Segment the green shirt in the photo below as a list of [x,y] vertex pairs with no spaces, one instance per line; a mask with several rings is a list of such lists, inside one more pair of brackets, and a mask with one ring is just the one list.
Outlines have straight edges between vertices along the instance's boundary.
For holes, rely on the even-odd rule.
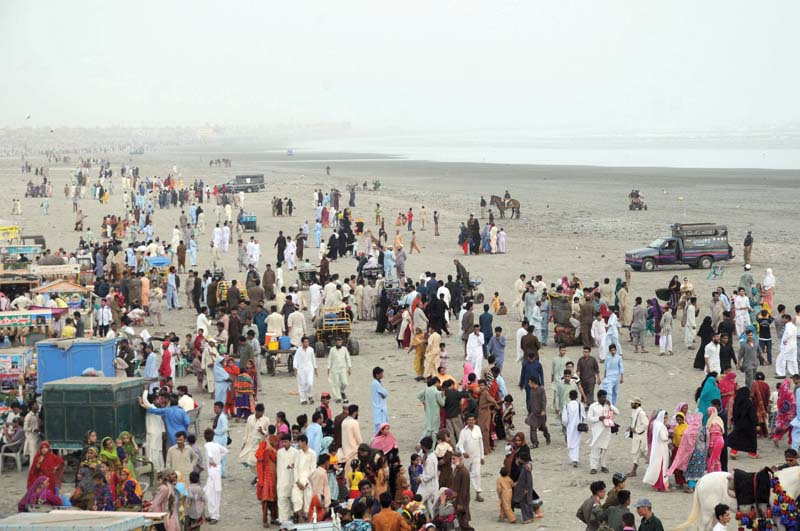
[[655,515],[651,515],[649,519],[642,518],[641,523],[640,521],[639,531],[664,531],[663,525],[659,519]]

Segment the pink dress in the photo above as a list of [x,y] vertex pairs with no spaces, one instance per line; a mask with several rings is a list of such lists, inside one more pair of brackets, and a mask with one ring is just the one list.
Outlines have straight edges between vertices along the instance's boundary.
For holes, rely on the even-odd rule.
[[722,429],[718,424],[712,424],[708,429],[708,447],[707,468],[707,472],[717,472],[722,471],[720,458],[724,445]]

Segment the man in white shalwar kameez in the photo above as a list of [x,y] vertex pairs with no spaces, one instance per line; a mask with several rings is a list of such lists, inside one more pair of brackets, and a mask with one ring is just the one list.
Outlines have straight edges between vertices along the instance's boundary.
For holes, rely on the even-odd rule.
[[284,258],[286,262],[289,271],[296,269],[296,249],[297,249],[295,241],[290,238],[292,237],[287,237],[286,247],[284,251]]
[[597,401],[590,405],[587,415],[587,422],[589,426],[591,435],[590,444],[591,448],[590,463],[590,467],[593,473],[597,473],[597,467],[603,472],[608,472],[607,465],[607,451],[611,438],[611,428],[614,424],[614,415],[619,415],[619,410],[607,400],[607,392],[601,389],[597,393]]
[[779,354],[775,362],[776,375],[781,378],[786,376],[789,377],[798,372],[797,347],[797,328],[788,314],[781,317],[784,326],[784,330],[780,341]]
[[431,437],[426,436],[419,442],[424,453],[423,472],[420,477],[420,482],[417,492],[421,497],[429,517],[433,518],[433,509],[437,494],[439,490],[438,471],[438,459],[433,449],[433,442]]
[[319,310],[322,304],[323,298],[323,289],[321,285],[315,279],[312,284],[309,288],[310,300],[310,312],[312,320],[316,321]]
[[585,416],[583,404],[578,399],[578,392],[572,389],[569,394],[569,400],[564,406],[561,413],[562,424],[564,427],[566,437],[568,456],[573,467],[577,467],[579,461],[580,447],[582,436],[582,432],[578,431],[578,424],[584,422]]
[[476,423],[476,418],[471,414],[467,419],[467,423],[458,436],[458,441],[457,448],[463,455],[463,463],[469,471],[471,484],[476,493],[476,501],[483,501],[481,494],[482,491],[480,477],[481,466],[484,462],[485,454],[484,450],[482,433],[480,428]]
[[300,311],[296,309],[287,317],[288,333],[291,344],[296,347],[301,345],[303,338],[307,332],[306,320],[304,314]]
[[600,361],[605,360],[608,352],[605,344],[606,330],[606,324],[602,317],[598,314],[592,324],[591,329],[591,335],[594,340],[599,351],[599,357]]
[[648,445],[647,434],[649,422],[647,414],[641,406],[641,401],[638,397],[631,400],[632,411],[630,428],[631,440],[631,452],[633,463],[633,468],[627,477],[636,477],[640,459],[647,465],[648,459]]
[[268,417],[264,415],[264,404],[257,404],[255,408],[255,413],[247,418],[244,436],[239,456],[240,463],[249,468],[252,473],[256,474],[256,466],[257,462],[255,454],[261,440],[267,436],[267,432],[270,422]]
[[218,223],[212,231],[212,240],[215,248],[221,249],[222,245],[222,230]]
[[222,228],[222,251],[226,253],[228,252],[229,247],[231,239],[231,230],[229,224],[225,224]]
[[314,349],[310,347],[308,337],[302,337],[301,346],[297,348],[293,360],[293,369],[297,380],[298,390],[301,406],[313,401],[313,386],[315,378],[318,374]]
[[303,522],[311,504],[312,492],[310,478],[317,465],[317,456],[315,452],[309,448],[307,436],[302,433],[298,438],[299,449],[295,456],[294,467],[294,485],[292,491],[292,507],[295,515]]
[[514,287],[515,297],[513,304],[513,308],[517,308],[518,314],[518,320],[522,320],[524,317],[524,312],[523,297],[526,290],[526,286],[525,281],[526,277],[523,273],[514,283]]
[[291,438],[289,434],[281,434],[281,447],[278,451],[276,460],[277,480],[277,484],[276,488],[277,492],[278,513],[279,519],[283,522],[288,522],[293,517],[292,504],[292,492],[294,484],[294,466],[296,455],[298,451],[291,445]]
[[[150,414],[145,416],[146,428],[145,455],[152,462],[155,469],[161,471],[164,467],[164,462],[162,448],[162,442],[164,430],[164,422],[163,418],[157,415]],[[153,406],[148,400],[148,390],[143,391],[143,404],[147,410]]]
[[466,361],[472,365],[474,373],[480,378],[482,374],[483,350],[484,340],[484,336],[480,331],[480,327],[477,323],[473,328],[473,332],[468,337],[466,345]]
[[[749,299],[745,294],[745,289],[740,287],[737,294],[733,299],[733,305],[735,309],[735,323],[737,336],[741,336],[745,331],[747,327],[751,324],[750,317],[750,311],[752,310]],[[734,341],[732,337],[730,341]]]
[[227,448],[215,442],[213,429],[209,428],[204,431],[205,447],[205,465],[207,468],[207,481],[204,489],[204,493],[206,498],[206,506],[210,523],[215,523],[219,520],[220,514],[222,487],[222,479],[221,464],[228,452]]
[[33,400],[30,411],[25,415],[23,427],[25,435],[24,451],[23,453],[28,456],[31,461],[38,451],[40,439],[40,425],[38,413],[39,407],[37,402]]

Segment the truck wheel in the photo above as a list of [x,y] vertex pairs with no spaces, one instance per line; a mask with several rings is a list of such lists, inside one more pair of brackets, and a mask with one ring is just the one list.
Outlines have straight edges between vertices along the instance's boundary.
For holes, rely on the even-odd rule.
[[484,298],[484,294],[482,293],[477,293],[475,296],[475,302],[479,304],[483,303],[485,299]]
[[713,263],[713,259],[709,256],[702,256],[699,261],[698,264],[701,269],[709,269],[711,268]]
[[252,193],[253,191],[254,190],[250,187],[249,187],[244,190],[248,193]]
[[655,270],[656,266],[654,260],[650,259],[645,259],[642,263],[641,269],[647,272],[651,272]]
[[266,359],[267,371],[269,375],[274,376],[275,374],[275,362],[272,356],[268,354]]
[[359,355],[359,346],[357,340],[350,338],[352,339],[349,339],[347,347],[350,354],[354,356]]
[[323,341],[317,341],[314,346],[315,355],[317,358],[321,358],[325,357],[325,346]]

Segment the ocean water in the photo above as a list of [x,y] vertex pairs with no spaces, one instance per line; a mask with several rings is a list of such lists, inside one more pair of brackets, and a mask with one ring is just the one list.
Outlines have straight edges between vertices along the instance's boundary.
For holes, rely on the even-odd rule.
[[730,168],[800,169],[800,139],[758,135],[753,137],[737,136],[731,138],[686,136],[587,137],[572,139],[566,137],[527,139],[523,138],[485,139],[474,137],[366,136],[302,141],[291,144],[296,160],[311,152],[329,152],[391,155],[402,159],[453,162],[508,164],[566,165],[618,167]]

